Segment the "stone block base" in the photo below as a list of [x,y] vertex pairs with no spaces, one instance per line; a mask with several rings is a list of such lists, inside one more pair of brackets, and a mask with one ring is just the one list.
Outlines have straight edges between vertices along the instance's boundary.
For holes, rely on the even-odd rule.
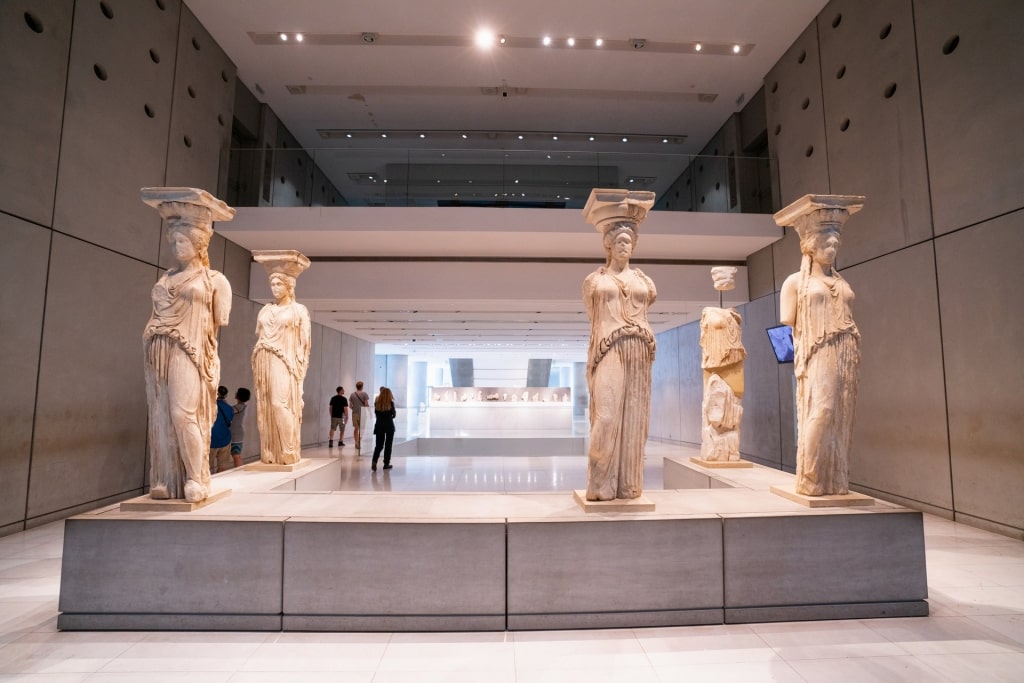
[[853,492],[845,494],[817,496],[809,496],[776,486],[770,488],[772,493],[811,508],[875,505],[875,499],[869,496]]
[[301,459],[295,463],[289,464],[281,464],[257,462],[245,465],[244,469],[247,471],[273,472],[291,472],[311,464],[311,461],[307,459]]
[[749,468],[753,467],[753,463],[745,460],[717,460],[719,461],[707,460],[696,457],[691,457],[690,461],[703,467],[712,468]]
[[206,499],[196,502],[189,502],[183,499],[155,499],[148,496],[142,496],[125,501],[120,504],[120,511],[125,512],[190,512],[207,506],[230,495],[231,488],[212,492]]
[[573,496],[578,505],[586,512],[653,512],[655,508],[655,503],[643,495],[634,499],[618,499],[607,501],[593,501],[587,500],[585,490],[573,490]]

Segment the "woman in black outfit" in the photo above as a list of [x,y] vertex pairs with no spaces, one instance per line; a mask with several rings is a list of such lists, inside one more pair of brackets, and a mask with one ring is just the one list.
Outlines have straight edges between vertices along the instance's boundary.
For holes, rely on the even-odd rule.
[[392,392],[388,387],[381,387],[379,393],[374,402],[376,420],[374,426],[375,446],[372,458],[371,470],[375,472],[377,468],[377,462],[383,448],[384,462],[383,469],[387,470],[393,468],[390,464],[395,427],[394,421],[396,414],[394,399]]

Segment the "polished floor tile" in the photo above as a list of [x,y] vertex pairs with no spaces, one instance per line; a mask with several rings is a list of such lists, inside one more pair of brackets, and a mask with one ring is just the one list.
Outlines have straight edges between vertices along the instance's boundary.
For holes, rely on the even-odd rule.
[[[30,681],[34,683],[181,683],[321,683],[573,683],[665,683],[683,681],[808,683],[846,681],[1024,681],[1024,543],[926,514],[925,527],[931,617],[915,618],[637,629],[492,633],[389,633],[57,632],[56,622],[63,535],[62,521],[0,539],[0,681]],[[349,445],[343,449],[310,449],[315,457],[334,457],[337,462],[322,489],[366,493],[382,490],[413,494],[427,492],[562,492],[585,483],[585,456],[395,456],[393,471],[370,473],[368,451],[358,457]],[[661,444],[650,444],[646,489],[661,488]]]

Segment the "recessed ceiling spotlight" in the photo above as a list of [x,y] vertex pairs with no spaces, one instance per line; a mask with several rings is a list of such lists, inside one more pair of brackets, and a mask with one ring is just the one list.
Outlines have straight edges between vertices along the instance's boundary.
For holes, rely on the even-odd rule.
[[623,137],[622,140],[622,142],[628,142],[628,137]]
[[525,137],[521,134],[517,136],[519,140],[523,140],[524,138]]
[[516,184],[520,183],[519,182],[519,179],[515,179],[514,182]]
[[732,49],[732,50],[734,54],[738,54],[740,52],[741,48],[740,44],[735,44]]
[[695,51],[700,52],[702,49],[702,44],[698,42],[698,43],[695,44]]
[[288,39],[288,35],[285,33],[280,33],[279,36],[281,41],[287,41]]
[[498,37],[498,41],[500,45],[505,45],[508,39],[506,35],[501,35]]
[[388,136],[388,134],[386,133],[382,133],[381,136],[381,138],[387,138]]
[[468,139],[468,135],[464,133],[461,137],[464,139]]
[[304,35],[301,33],[296,33],[295,36],[295,40],[298,42],[302,42],[304,39]]
[[420,133],[419,136],[422,139],[426,138],[426,135],[424,133]]
[[495,39],[495,35],[491,30],[484,28],[477,31],[475,35],[474,41],[477,47],[483,49],[489,49],[494,46]]
[[347,138],[351,138],[354,136],[350,133],[347,133],[346,136]]
[[552,140],[557,141],[559,139],[557,135],[553,135],[552,138]]
[[662,141],[663,144],[668,143],[669,141],[667,138],[663,138]]
[[551,37],[546,35],[547,36],[544,36],[542,40],[542,44],[545,46],[550,46],[552,42],[552,41]]
[[602,38],[597,38],[594,43],[596,47],[602,47],[604,43],[604,42]]
[[567,44],[570,48],[571,47],[575,46],[575,38],[571,37],[567,39]]
[[589,136],[589,141],[595,141],[595,137],[593,136]]

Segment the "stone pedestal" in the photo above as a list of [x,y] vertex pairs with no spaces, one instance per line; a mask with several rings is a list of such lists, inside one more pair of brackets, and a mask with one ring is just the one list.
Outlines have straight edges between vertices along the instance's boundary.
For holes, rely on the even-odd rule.
[[147,495],[125,501],[120,504],[120,511],[125,512],[190,512],[207,506],[230,495],[232,489],[226,489],[213,492],[206,498],[197,502],[190,502],[183,499],[154,499]]
[[272,472],[291,472],[311,464],[310,459],[300,459],[299,461],[289,464],[282,464],[257,462],[245,465],[244,469],[247,471]]
[[811,508],[832,507],[843,507],[869,505],[875,504],[875,499],[869,496],[853,492],[842,494],[815,496],[810,496],[798,493],[793,490],[772,486],[770,492]]
[[586,512],[653,512],[655,508],[655,503],[643,495],[633,499],[618,499],[607,501],[590,501],[586,499],[586,491],[577,489],[573,491],[573,496],[578,505]]
[[691,456],[690,461],[703,467],[712,468],[748,468],[753,467],[753,463],[745,460],[722,460],[718,461],[705,459]]

